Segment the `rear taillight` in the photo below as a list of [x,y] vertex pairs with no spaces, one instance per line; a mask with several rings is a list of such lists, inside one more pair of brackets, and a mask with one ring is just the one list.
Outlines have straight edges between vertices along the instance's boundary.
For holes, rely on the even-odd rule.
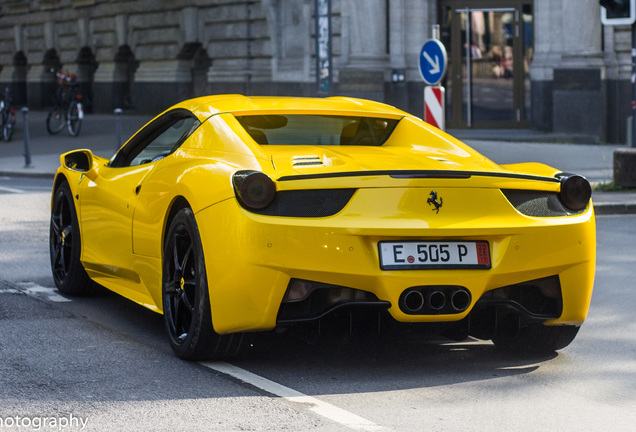
[[592,191],[590,184],[584,177],[577,175],[568,175],[561,178],[561,183],[560,198],[564,205],[571,210],[578,211],[582,210],[586,208],[591,197]]
[[269,205],[275,197],[276,191],[276,185],[266,174],[256,171],[238,171],[233,176],[233,184],[237,197],[242,205],[249,209],[262,209]]

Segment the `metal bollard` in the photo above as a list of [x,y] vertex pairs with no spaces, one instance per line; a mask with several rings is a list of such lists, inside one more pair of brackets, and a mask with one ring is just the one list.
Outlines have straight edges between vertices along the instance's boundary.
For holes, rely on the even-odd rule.
[[24,140],[24,146],[25,168],[31,168],[32,164],[30,151],[29,144],[29,133],[28,114],[28,110],[27,106],[22,108],[23,118]]
[[122,109],[117,107],[114,111],[115,116],[116,128],[116,135],[117,148],[118,150],[121,146],[121,137],[122,133],[121,126],[121,119]]

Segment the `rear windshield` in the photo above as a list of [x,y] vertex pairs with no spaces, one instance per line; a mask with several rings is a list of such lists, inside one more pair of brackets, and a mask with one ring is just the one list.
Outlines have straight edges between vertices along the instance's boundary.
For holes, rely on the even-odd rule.
[[380,146],[386,141],[399,121],[398,119],[367,117],[320,115],[249,115],[247,116],[236,116],[237,120],[256,142],[261,145],[309,145],[332,146],[346,145],[367,146]]

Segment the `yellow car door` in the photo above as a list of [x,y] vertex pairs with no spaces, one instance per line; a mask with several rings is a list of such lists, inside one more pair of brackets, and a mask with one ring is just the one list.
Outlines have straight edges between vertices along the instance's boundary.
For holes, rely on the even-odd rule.
[[172,154],[200,123],[188,110],[173,110],[159,117],[144,127],[119,150],[109,163],[97,169],[95,175],[83,185],[80,193],[79,203],[82,232],[82,262],[86,270],[93,279],[112,289],[118,290],[111,284],[118,284],[129,289],[146,291],[140,283],[140,278],[133,268],[133,219],[143,181],[164,159]]
[[82,231],[82,262],[89,275],[99,282],[100,278],[117,278],[129,282],[129,289],[139,284],[139,279],[132,269],[132,219],[136,201],[136,189],[143,179],[154,167],[155,163],[123,168],[103,167],[99,169],[97,178],[86,183],[80,194],[79,206]]

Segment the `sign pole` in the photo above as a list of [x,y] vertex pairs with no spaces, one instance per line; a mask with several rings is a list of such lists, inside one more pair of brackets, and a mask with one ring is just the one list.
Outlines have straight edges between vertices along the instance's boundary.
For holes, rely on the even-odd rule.
[[632,91],[632,99],[631,103],[632,113],[631,141],[631,147],[636,147],[636,22],[632,24],[632,47],[631,51],[632,67],[631,81]]
[[427,85],[424,88],[424,120],[428,123],[442,130],[445,130],[445,91],[444,87],[439,85],[445,74],[447,63],[447,53],[445,48],[439,39],[440,33],[440,25],[433,25],[432,30],[432,38],[427,41],[422,48],[420,55],[419,64],[421,77]]
[[333,79],[332,72],[333,68],[332,65],[331,16],[332,12],[331,7],[331,0],[315,0],[316,19],[315,23],[316,29],[316,78],[317,94],[321,96],[328,96],[332,93]]
[[425,106],[424,121],[443,131],[445,130],[445,88],[442,86],[425,86],[424,91],[424,102]]
[[433,25],[432,26],[432,39],[439,40],[440,38],[440,26],[439,24],[435,24]]

